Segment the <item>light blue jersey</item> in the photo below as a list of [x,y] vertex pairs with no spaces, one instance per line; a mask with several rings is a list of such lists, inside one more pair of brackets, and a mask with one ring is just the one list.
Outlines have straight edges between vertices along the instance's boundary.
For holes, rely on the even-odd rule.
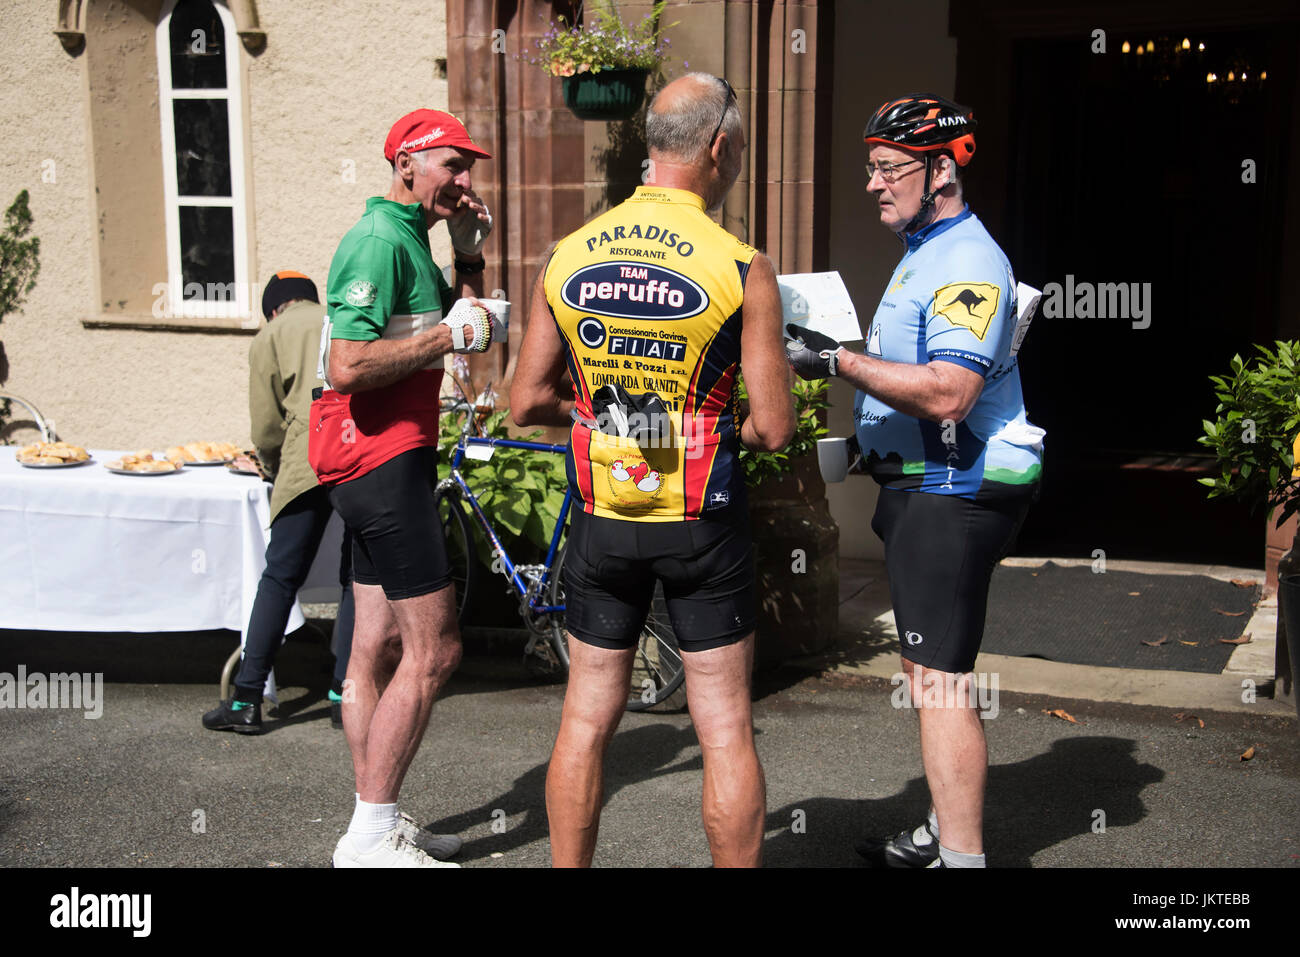
[[951,362],[983,375],[986,383],[968,416],[960,423],[938,423],[910,417],[859,391],[855,403],[856,433],[869,469],[880,484],[895,488],[983,500],[1029,494],[1041,475],[1041,432],[1028,425],[1017,364],[1010,350],[1017,317],[1016,284],[1008,260],[968,206],[958,216],[938,221],[906,238],[906,249],[873,318],[865,354],[899,363]]

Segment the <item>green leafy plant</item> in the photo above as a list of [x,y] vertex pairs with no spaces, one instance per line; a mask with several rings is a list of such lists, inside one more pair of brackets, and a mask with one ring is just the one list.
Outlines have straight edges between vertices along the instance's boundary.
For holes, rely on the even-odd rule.
[[[567,483],[563,456],[496,446],[489,461],[465,458],[461,471],[487,517],[514,560],[521,562],[539,560],[545,553],[561,509]],[[460,418],[446,415],[441,425],[440,446],[443,462],[450,462],[460,434]],[[492,438],[512,438],[505,426],[506,409],[491,414],[484,423],[485,435]],[[476,534],[478,557],[483,564],[490,567],[492,562],[491,547],[484,536]],[[543,434],[538,430],[525,438],[535,442]]]
[[1219,477],[1197,479],[1209,489],[1209,499],[1226,496],[1250,505],[1253,511],[1263,504],[1278,509],[1278,526],[1300,508],[1300,482],[1291,476],[1295,463],[1294,445],[1300,425],[1300,342],[1278,340],[1273,348],[1257,344],[1258,357],[1250,365],[1237,354],[1230,362],[1230,375],[1210,377],[1218,403],[1215,420],[1202,420],[1204,433],[1197,441],[1214,452],[1221,470]]
[[[27,238],[34,220],[29,208],[29,193],[23,189],[4,214],[4,228],[0,232],[0,323],[7,315],[19,311],[33,288],[39,271],[39,237]],[[8,366],[2,343],[0,343],[0,384],[6,379]],[[9,399],[0,399],[0,426],[7,419],[10,411]]]
[[581,4],[573,25],[561,18],[561,26],[554,26],[535,41],[534,55],[527,57],[528,62],[539,66],[551,76],[571,76],[587,72],[598,73],[604,70],[657,69],[666,57],[670,43],[669,38],[660,36],[659,20],[667,0],[659,0],[647,15],[632,27],[628,27],[610,6],[604,5],[597,10],[592,23],[585,28],[581,26]]
[[[769,479],[778,479],[792,472],[793,461],[809,454],[815,454],[817,440],[829,434],[822,413],[829,408],[829,386],[826,380],[807,381],[797,378],[794,389],[796,417],[796,432],[787,448],[779,452],[765,452],[749,450],[742,446],[739,456],[747,486],[754,487]],[[748,402],[748,394],[742,376],[738,380],[738,395],[742,402]]]

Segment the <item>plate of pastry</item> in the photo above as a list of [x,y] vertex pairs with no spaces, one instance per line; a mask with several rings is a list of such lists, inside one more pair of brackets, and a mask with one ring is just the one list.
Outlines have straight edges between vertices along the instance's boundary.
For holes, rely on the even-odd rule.
[[52,443],[40,442],[19,449],[15,459],[22,465],[29,468],[62,468],[80,466],[93,460],[85,448],[61,441]]
[[117,474],[134,475],[156,475],[171,474],[181,471],[182,465],[178,462],[174,462],[167,459],[155,459],[151,451],[142,451],[130,454],[124,454],[121,459],[105,463],[106,469]]
[[166,450],[165,458],[182,465],[208,466],[225,465],[232,461],[241,451],[237,445],[225,442],[190,442],[185,444],[171,447]]
[[260,461],[254,451],[242,451],[232,459],[225,467],[231,472],[236,474],[265,477],[260,465]]

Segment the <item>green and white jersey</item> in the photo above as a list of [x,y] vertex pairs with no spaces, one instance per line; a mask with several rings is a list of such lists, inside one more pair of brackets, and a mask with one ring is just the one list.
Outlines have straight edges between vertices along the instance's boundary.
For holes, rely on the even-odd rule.
[[[329,346],[334,339],[361,341],[408,339],[439,323],[452,304],[453,294],[432,259],[423,212],[419,204],[405,205],[372,196],[363,217],[342,239],[331,264],[327,285],[327,314],[321,333],[320,374],[328,384]],[[443,372],[440,360],[394,383],[342,396],[331,387],[312,403],[308,456],[319,482],[330,484],[353,480],[409,449],[437,445],[439,433],[439,396]]]
[[[406,339],[439,323],[455,299],[440,269],[433,262],[422,208],[418,204],[404,205],[379,197],[368,198],[365,214],[342,239],[331,263],[327,285],[328,339],[367,341],[378,339]],[[323,372],[328,372],[328,349],[322,353]]]

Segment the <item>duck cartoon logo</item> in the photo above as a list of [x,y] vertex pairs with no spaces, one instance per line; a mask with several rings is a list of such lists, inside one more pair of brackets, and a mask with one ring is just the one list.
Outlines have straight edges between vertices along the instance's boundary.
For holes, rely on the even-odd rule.
[[659,472],[655,470],[645,461],[637,457],[625,458],[613,460],[608,468],[611,497],[615,505],[626,508],[650,507],[662,488],[662,478]]

